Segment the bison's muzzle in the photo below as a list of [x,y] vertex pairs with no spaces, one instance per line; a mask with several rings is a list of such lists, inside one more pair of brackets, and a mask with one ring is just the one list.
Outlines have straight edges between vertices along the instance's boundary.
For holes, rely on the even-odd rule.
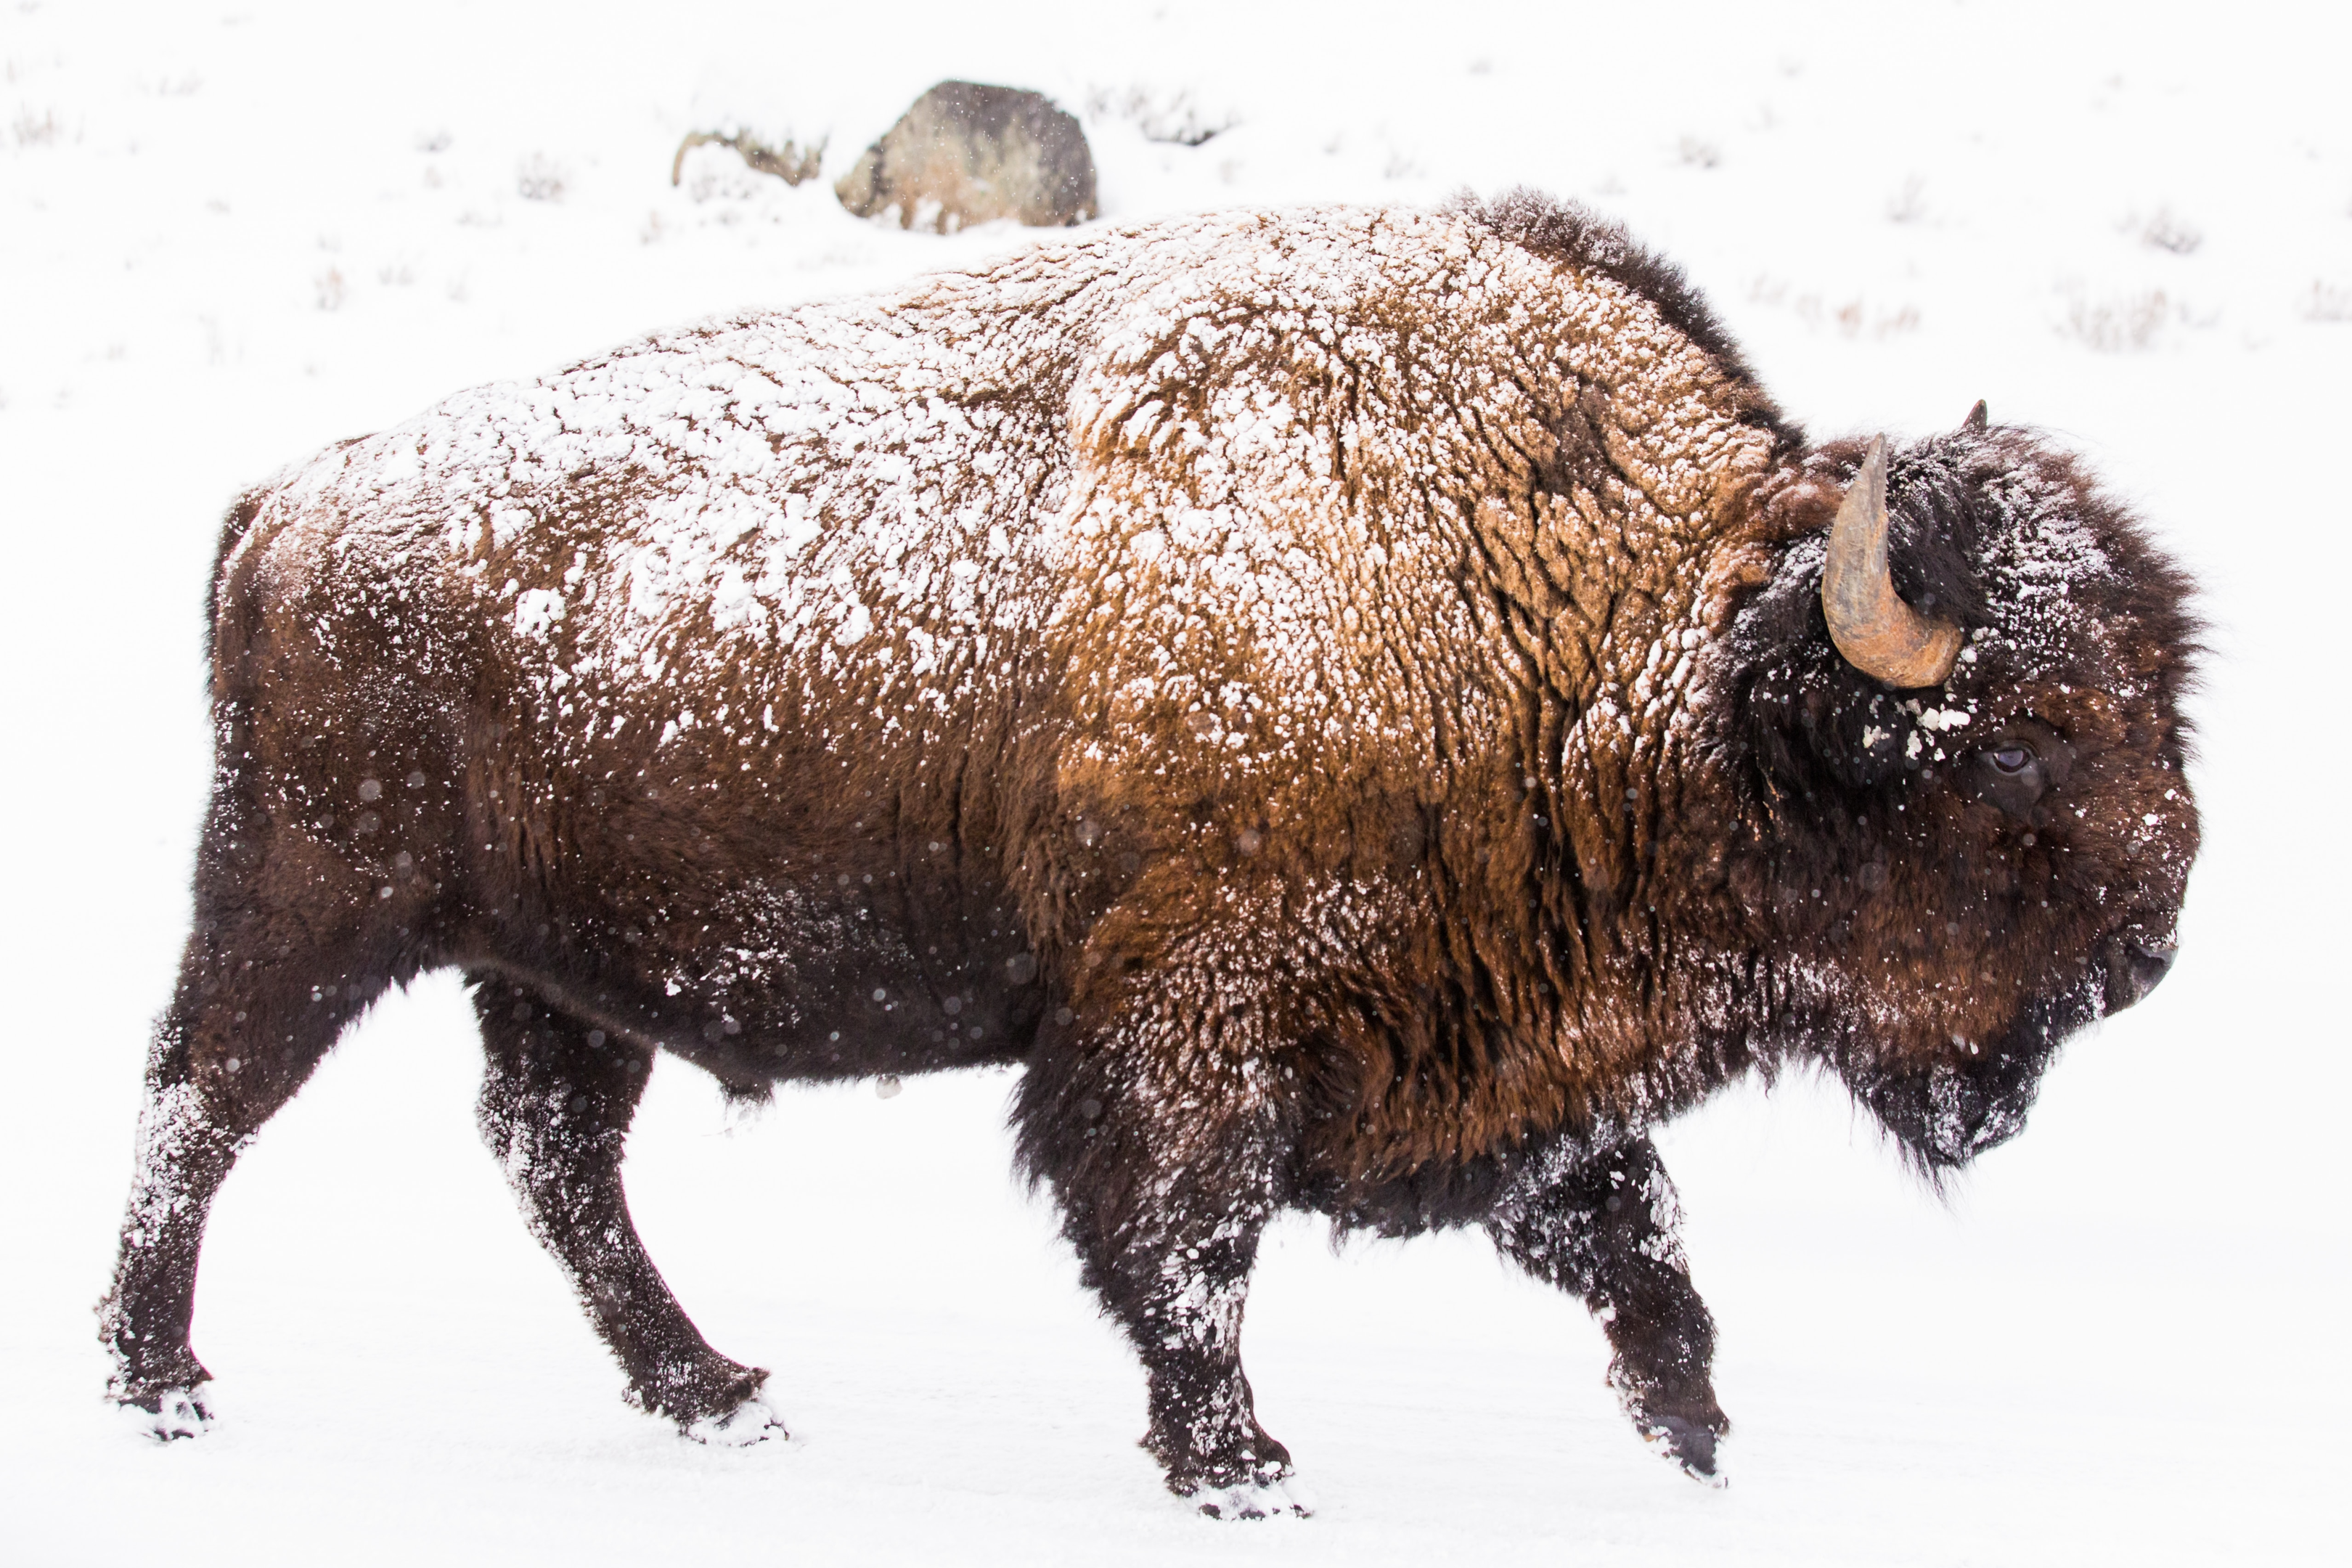
[[2106,1012],[2111,1015],[2130,1007],[2152,992],[2168,974],[2177,955],[2177,943],[2153,943],[2137,936],[2126,935],[2116,939],[2107,946],[2104,957]]

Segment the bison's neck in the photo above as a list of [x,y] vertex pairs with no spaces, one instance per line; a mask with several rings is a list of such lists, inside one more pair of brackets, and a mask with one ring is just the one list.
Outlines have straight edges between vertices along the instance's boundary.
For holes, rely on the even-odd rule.
[[[1425,776],[1439,796],[1430,811],[1429,875],[1396,889],[1426,910],[1417,931],[1408,918],[1381,958],[1439,1000],[1430,1025],[1359,1045],[1374,1061],[1370,1102],[1319,1161],[1326,1175],[1363,1180],[1505,1148],[1567,1128],[1639,1121],[1688,1103],[1745,1067],[1749,1034],[1724,1007],[1727,992],[1715,957],[1678,944],[1654,881],[1735,807],[1705,764],[1696,719],[1727,595],[1756,546],[1747,502],[1759,462],[1676,511],[1637,481],[1643,471],[1621,442],[1618,461],[1591,460],[1583,482],[1479,500],[1466,514],[1465,595],[1492,661],[1465,687],[1433,689],[1429,729],[1443,761]],[[1459,728],[1464,713],[1490,715],[1490,729]]]
[[[1482,496],[1470,513],[1475,602],[1508,694],[1509,733],[1489,756],[1468,759],[1457,786],[1465,801],[1508,802],[1507,808],[1462,812],[1492,837],[1523,843],[1554,926],[1544,947],[1554,982],[1568,985],[1627,951],[1661,843],[1727,808],[1696,757],[1711,649],[1726,628],[1731,587],[1752,573],[1761,531],[1753,502],[1770,453],[1762,437],[1739,444],[1727,418],[1713,427],[1727,450],[1693,452],[1612,429],[1572,425],[1546,456],[1543,484],[1518,494]],[[1706,457],[1716,458],[1715,478],[1703,488],[1681,479]]]

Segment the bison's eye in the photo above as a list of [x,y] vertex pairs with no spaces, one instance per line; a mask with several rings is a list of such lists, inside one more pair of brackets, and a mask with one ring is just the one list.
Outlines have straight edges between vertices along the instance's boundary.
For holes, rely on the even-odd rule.
[[2036,720],[2021,718],[1972,755],[1971,764],[1962,769],[1958,782],[1964,791],[2019,820],[2034,821],[2040,804],[2050,790],[2063,785],[2072,770],[2073,748],[2055,729]]
[[2019,820],[2034,824],[2049,792],[2065,785],[2073,770],[2074,748],[2057,729],[2039,720],[2021,715],[1986,738],[1987,743],[1969,755],[1956,770],[1953,782],[1961,792]]

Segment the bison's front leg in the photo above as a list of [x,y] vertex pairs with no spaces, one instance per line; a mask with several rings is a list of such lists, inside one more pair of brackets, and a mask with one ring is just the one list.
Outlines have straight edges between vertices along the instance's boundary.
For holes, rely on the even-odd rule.
[[785,1434],[782,1424],[758,1395],[767,1373],[735,1363],[713,1350],[683,1311],[642,1245],[628,1211],[619,1173],[626,1132],[647,1081],[647,1054],[604,1037],[506,984],[484,983],[475,994],[488,1058],[477,1120],[535,1235],[555,1258],[627,1376],[629,1402],[675,1421],[684,1434],[698,1440],[739,1447]]
[[1293,1473],[1287,1450],[1258,1426],[1239,1352],[1243,1311],[1260,1234],[1274,1209],[1286,1145],[1262,1085],[1263,1068],[1231,1049],[1237,1042],[1212,1024],[1180,1043],[1166,1027],[1184,1015],[1179,993],[1163,990],[1155,999],[1133,998],[1131,1012],[1102,1039],[1072,1031],[1044,1045],[1024,1079],[1018,1112],[1025,1166],[1052,1184],[1086,1279],[1136,1347],[1150,1377],[1150,1427],[1143,1443],[1164,1466],[1169,1488],[1216,1518],[1248,1518],[1307,1511],[1283,1485]]
[[1679,1213],[1674,1189],[1650,1141],[1637,1138],[1598,1152],[1560,1152],[1538,1163],[1504,1196],[1486,1223],[1500,1250],[1532,1275],[1579,1295],[1601,1321],[1615,1352],[1610,1377],[1636,1427],[1698,1479],[1716,1479],[1717,1440],[1730,1426],[1715,1397],[1710,1374],[1715,1332],[1711,1318],[1693,1286],[1676,1233]]

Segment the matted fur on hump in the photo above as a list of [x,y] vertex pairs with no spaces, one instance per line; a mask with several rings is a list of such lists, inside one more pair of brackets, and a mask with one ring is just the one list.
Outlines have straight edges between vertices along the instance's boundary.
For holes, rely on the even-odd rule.
[[1740,384],[1753,399],[1743,411],[1743,422],[1770,428],[1792,447],[1801,438],[1760,386],[1739,347],[1681,267],[1640,245],[1621,225],[1523,185],[1486,200],[1465,189],[1439,208],[1442,214],[1473,223],[1538,255],[1596,271],[1650,300],[1667,322],[1712,357],[1727,379]]

